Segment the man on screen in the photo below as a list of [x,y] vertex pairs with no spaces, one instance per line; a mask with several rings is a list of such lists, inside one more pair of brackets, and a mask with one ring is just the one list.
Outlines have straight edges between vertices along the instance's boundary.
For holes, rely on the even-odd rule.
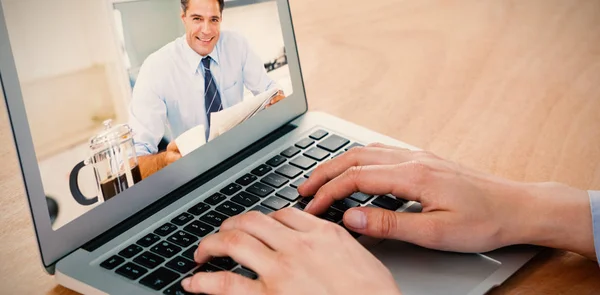
[[[207,140],[210,132],[210,115],[243,101],[244,85],[255,95],[274,88],[278,88],[275,82],[267,75],[264,64],[250,48],[246,39],[235,33],[220,30],[224,0],[181,0],[181,17],[186,31],[185,35],[171,42],[152,54],[144,61],[134,88],[129,110],[129,123],[135,133],[134,137],[142,178],[146,177],[181,158],[180,154],[174,139],[186,131],[199,125],[205,126],[205,135]],[[166,128],[170,129],[171,141],[165,151],[158,151],[158,144],[166,133]],[[274,104],[282,99],[284,95],[281,91],[268,105]]]

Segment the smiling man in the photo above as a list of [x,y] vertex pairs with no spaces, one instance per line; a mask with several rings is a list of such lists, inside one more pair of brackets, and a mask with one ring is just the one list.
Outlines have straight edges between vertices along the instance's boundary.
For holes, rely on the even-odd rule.
[[[173,140],[186,131],[201,124],[205,126],[206,139],[210,128],[210,114],[232,106],[243,101],[244,86],[255,95],[273,88],[278,88],[275,82],[267,75],[264,64],[250,48],[247,40],[238,34],[220,30],[224,0],[181,0],[181,17],[186,33],[152,54],[144,61],[134,88],[129,110],[129,124],[134,131],[134,140],[142,177],[146,177],[180,158],[181,154]],[[171,141],[165,151],[159,153],[158,144],[167,132],[168,127]],[[271,100],[271,105],[283,98],[283,93]]]

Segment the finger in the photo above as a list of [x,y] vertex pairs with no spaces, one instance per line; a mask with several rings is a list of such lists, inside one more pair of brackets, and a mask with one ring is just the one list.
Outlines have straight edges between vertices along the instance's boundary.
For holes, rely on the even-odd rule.
[[432,226],[443,212],[415,213],[406,213],[376,208],[362,207],[360,208],[353,208],[346,211],[343,218],[344,225],[349,229],[358,233],[378,238],[402,240],[415,244],[430,248],[435,248],[440,246],[434,241],[439,241],[443,232]]
[[440,235],[444,233],[431,227],[435,220],[439,220],[439,215],[445,212],[413,213],[406,213],[376,208],[363,207],[349,209],[344,215],[344,224],[349,229],[355,232],[365,235],[378,238],[400,240],[430,248],[435,248],[439,246],[433,242],[441,239]]
[[293,230],[284,225],[271,217],[256,211],[250,211],[250,212],[229,218],[221,225],[221,230],[240,230],[249,234],[262,242],[272,249],[277,250],[284,248],[288,248],[287,245],[294,239]]
[[380,144],[376,144],[365,147],[352,148],[347,152],[333,159],[319,165],[313,172],[310,177],[302,185],[298,187],[298,192],[303,196],[311,196],[315,194],[320,187],[329,181],[340,175],[350,168],[356,166],[396,164],[412,160],[413,158],[410,151],[403,149],[401,150],[384,147]]
[[289,207],[270,213],[269,216],[270,216],[288,227],[295,230],[303,232],[307,232],[314,228],[324,221],[312,215],[295,208]]
[[261,282],[252,280],[232,272],[226,271],[221,271],[217,272],[203,272],[197,273],[192,277],[184,279],[181,284],[186,291],[192,293],[213,294],[217,295],[242,294],[256,295],[263,294],[263,286]]
[[199,263],[205,263],[213,257],[230,257],[237,262],[254,270],[260,273],[263,270],[270,268],[276,261],[276,253],[254,237],[240,230],[229,230],[225,231],[221,230],[218,233],[208,236],[201,241],[195,253],[194,260]]
[[315,195],[313,200],[307,206],[305,211],[312,214],[319,214],[336,201],[343,199],[355,192],[362,192],[367,194],[378,195],[390,194],[414,201],[420,201],[421,183],[428,168],[420,162],[407,162],[402,164],[392,165],[354,166],[321,187]]

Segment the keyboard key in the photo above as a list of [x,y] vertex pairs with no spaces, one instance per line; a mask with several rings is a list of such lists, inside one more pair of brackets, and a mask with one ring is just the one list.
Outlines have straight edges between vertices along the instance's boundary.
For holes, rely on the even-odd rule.
[[317,146],[326,150],[330,152],[335,152],[344,146],[349,143],[349,140],[341,137],[337,135],[331,135],[317,145]]
[[171,233],[178,228],[174,225],[170,223],[167,223],[165,224],[154,231],[154,233],[164,237],[165,236]]
[[200,272],[215,272],[222,271],[224,270],[220,268],[207,263],[204,264],[198,268],[193,272],[194,274]]
[[350,145],[345,148],[346,151],[350,150],[351,148],[358,147],[363,147],[365,146],[359,143],[354,143]]
[[116,255],[113,255],[113,256],[109,258],[100,264],[100,266],[106,269],[111,270],[125,261],[125,259]]
[[304,174],[305,179],[306,178],[309,178],[314,170],[313,168],[312,170],[311,170]]
[[176,280],[180,276],[174,272],[163,267],[161,267],[140,280],[140,284],[151,288],[155,290],[159,290],[165,287],[169,284]]
[[370,195],[365,194],[361,192],[356,192],[354,193],[348,197],[355,200],[359,202],[364,204],[367,201],[373,197]]
[[339,152],[332,156],[332,159],[337,157],[341,155],[346,151],[343,150]]
[[294,146],[292,146],[284,150],[284,151],[280,154],[286,157],[290,158],[294,156],[300,152],[300,149]]
[[192,246],[181,254],[182,256],[187,258],[193,261],[194,261],[194,254],[196,250],[198,247],[198,245],[194,245]]
[[226,270],[230,270],[237,266],[237,262],[235,262],[232,258],[228,257],[216,257],[212,259],[208,262],[208,263],[223,269]]
[[220,191],[222,193],[228,196],[231,196],[243,188],[239,185],[235,183],[231,183]]
[[315,160],[320,161],[324,160],[326,158],[330,155],[330,153],[322,149],[317,147],[314,147],[310,149],[303,154],[304,155]]
[[284,177],[274,173],[270,173],[261,179],[261,182],[265,183],[272,186],[276,188],[279,188],[284,185],[289,181],[288,179]]
[[294,205],[293,204],[293,208],[295,208],[303,211],[305,208],[306,206],[307,205],[299,202],[297,203]]
[[227,216],[217,212],[213,210],[201,217],[200,220],[212,225],[216,226],[220,226],[222,222],[226,220],[228,218]]
[[193,261],[187,259],[180,256],[178,256],[168,262],[165,266],[174,270],[181,273],[186,273],[190,271],[195,267],[198,265]]
[[254,175],[250,174],[246,174],[235,181],[237,183],[241,185],[246,186],[257,180],[257,177]]
[[218,206],[215,210],[230,216],[234,216],[239,214],[243,212],[245,208],[232,202],[228,201],[227,201],[222,204]]
[[266,162],[266,164],[271,165],[269,166],[277,167],[284,163],[286,160],[286,158],[280,155],[277,155],[275,156]]
[[315,198],[313,197],[304,197],[302,198],[301,198],[299,202],[306,205]]
[[262,198],[266,197],[274,191],[274,189],[264,184],[260,183],[257,182],[249,186],[246,190],[248,192],[256,195]]
[[171,243],[166,241],[162,241],[156,245],[149,250],[164,257],[169,258],[173,257],[176,254],[181,251],[181,248]]
[[170,236],[167,240],[176,244],[183,247],[186,247],[198,241],[198,237],[183,231],[179,231],[174,234]]
[[152,233],[150,233],[148,234],[136,242],[139,245],[143,247],[148,247],[160,240],[160,237]]
[[300,196],[297,190],[289,186],[287,186],[277,192],[276,195],[277,196],[281,197],[290,201],[296,201]]
[[210,205],[214,205],[213,206],[218,204],[227,198],[226,197],[226,196],[220,193],[214,193],[214,194],[207,198],[204,202]]
[[309,135],[309,137],[316,140],[319,140],[328,135],[328,132],[327,132],[323,130],[318,130]]
[[343,212],[347,211],[348,209],[360,206],[361,205],[357,202],[351,199],[346,198],[346,199],[339,200],[333,203],[332,207],[337,209]]
[[292,187],[297,188],[307,180],[306,178],[302,177],[293,182],[291,184]]
[[133,244],[132,244],[118,253],[121,256],[126,258],[130,258],[136,255],[142,251],[143,251],[143,248],[137,245]]
[[275,172],[288,178],[292,179],[296,177],[302,173],[303,171],[300,169],[292,166],[288,164],[285,165],[277,169]]
[[396,198],[384,195],[382,195],[373,200],[372,204],[382,208],[394,211],[401,207],[403,203],[402,201],[396,199]]
[[181,284],[182,279],[173,284],[163,291],[163,294],[168,295],[194,295],[191,293],[189,293],[184,290]]
[[139,264],[148,268],[152,269],[158,266],[163,263],[165,259],[155,254],[146,251],[135,258],[133,261]]
[[250,172],[253,174],[260,177],[264,175],[273,169],[271,167],[264,164],[262,164]]
[[295,146],[300,147],[298,148],[304,149],[308,147],[314,143],[315,141],[309,138],[306,138],[296,143]]
[[251,279],[254,280],[258,278],[258,275],[255,273],[246,269],[242,268],[238,268],[233,271],[233,272],[239,274],[243,276]]
[[245,192],[240,192],[235,196],[230,199],[235,202],[244,206],[249,207],[253,205],[258,202],[260,198],[249,193]]
[[177,225],[182,226],[193,220],[194,217],[191,214],[184,212],[178,216],[171,220],[171,222]]
[[210,206],[201,202],[202,203],[199,203],[189,209],[188,208],[188,212],[192,214],[197,216],[209,210],[210,208]]
[[142,267],[130,262],[128,262],[119,268],[115,271],[116,273],[121,275],[132,280],[136,280],[141,276],[145,274],[148,270]]
[[203,237],[212,231],[214,228],[211,226],[202,222],[195,220],[184,228],[184,230],[193,234],[200,237]]
[[263,213],[264,214],[268,214],[274,211],[265,207],[258,205],[256,206],[249,211],[258,211]]
[[342,220],[343,216],[343,214],[342,212],[332,208],[328,208],[326,212],[320,215],[319,217],[333,222],[336,223]]
[[260,204],[264,206],[270,208],[274,210],[279,210],[285,207],[290,203],[278,197],[273,196],[269,198]]
[[290,165],[291,164],[299,168],[306,170],[310,168],[315,165],[316,165],[317,162],[302,155],[301,155],[290,161]]

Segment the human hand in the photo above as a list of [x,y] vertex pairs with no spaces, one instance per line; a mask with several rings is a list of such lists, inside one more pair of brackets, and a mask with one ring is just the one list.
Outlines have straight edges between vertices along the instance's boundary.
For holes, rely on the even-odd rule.
[[285,98],[284,92],[281,90],[279,90],[276,96],[272,98],[270,102],[264,107],[267,108],[275,104]]
[[286,208],[267,215],[254,211],[227,219],[222,225],[218,233],[205,237],[200,243],[195,256],[196,263],[205,263],[212,257],[229,257],[256,272],[260,278],[254,280],[226,271],[210,273],[204,272],[197,273],[190,279],[183,280],[182,285],[187,292],[215,294],[392,294],[400,294],[389,270],[369,252],[358,243],[348,232],[338,225],[318,218],[294,208]]
[[302,196],[316,196],[305,210],[313,214],[321,213],[336,200],[342,199],[356,191],[378,195],[389,194],[409,200],[420,202],[424,213],[401,213],[375,208],[356,208],[348,210],[344,216],[344,224],[353,231],[370,236],[403,240],[426,247],[442,250],[462,252],[484,252],[508,245],[525,243],[567,249],[593,258],[594,252],[589,203],[586,192],[562,185],[550,183],[536,184],[519,183],[466,168],[425,151],[414,151],[375,143],[364,148],[354,148],[344,154],[321,165],[313,171],[310,178],[298,189]]
[[167,148],[164,154],[164,161],[165,165],[168,165],[178,160],[182,157],[177,145],[175,141],[171,141],[167,146]]

